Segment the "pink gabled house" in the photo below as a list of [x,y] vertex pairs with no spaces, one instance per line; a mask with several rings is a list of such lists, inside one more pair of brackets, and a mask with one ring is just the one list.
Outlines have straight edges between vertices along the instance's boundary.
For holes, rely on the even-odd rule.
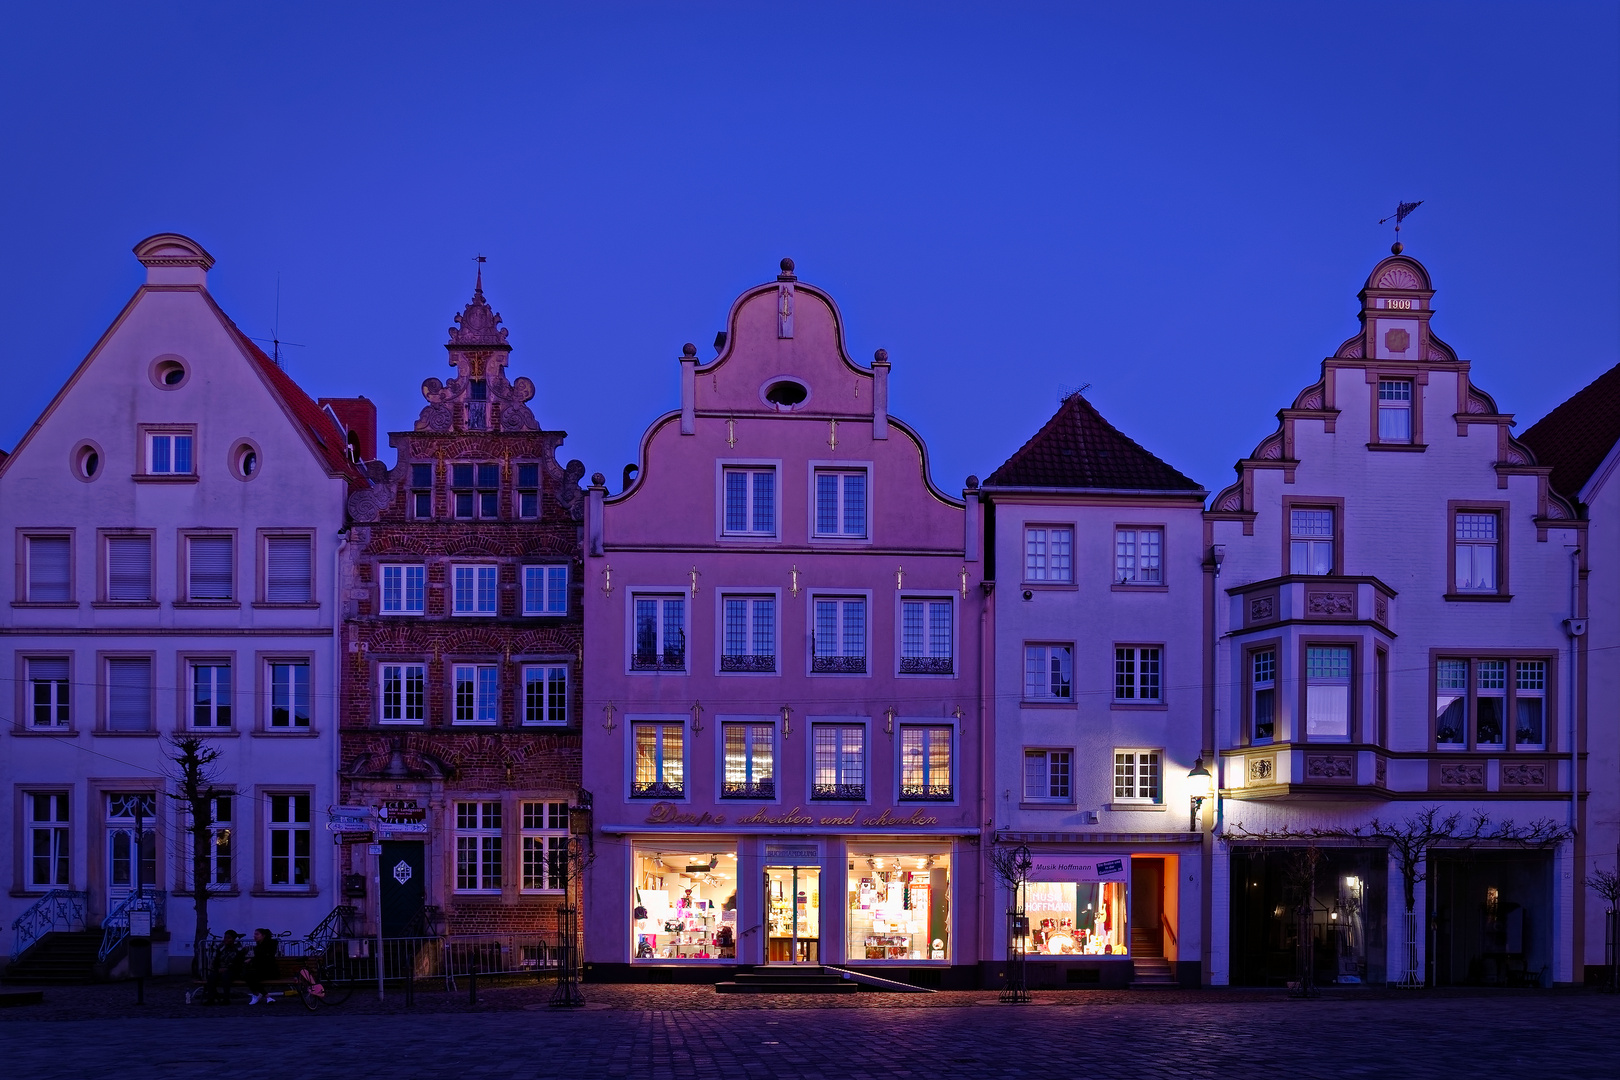
[[586,974],[589,979],[719,979],[734,969],[765,965],[844,965],[926,985],[976,984],[985,883],[980,844],[988,725],[980,695],[985,613],[975,490],[956,498],[934,486],[922,438],[887,413],[889,362],[881,349],[869,368],[849,359],[837,305],[784,262],[779,278],[746,291],[733,305],[715,359],[702,364],[689,344],[680,360],[681,408],[655,419],[642,439],[639,470],[620,493],[609,495],[599,473],[589,490],[585,568],[584,786],[593,795],[593,860],[587,872]]

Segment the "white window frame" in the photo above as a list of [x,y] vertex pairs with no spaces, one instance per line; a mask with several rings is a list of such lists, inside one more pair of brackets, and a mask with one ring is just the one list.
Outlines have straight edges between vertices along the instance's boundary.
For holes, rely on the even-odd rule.
[[452,724],[459,726],[496,726],[499,722],[500,686],[500,666],[494,663],[454,662],[451,671]]
[[[1472,717],[1469,692],[1472,667],[1470,660],[1462,656],[1444,656],[1435,659],[1435,679],[1436,695],[1433,732],[1436,746],[1443,749],[1462,749],[1468,746],[1471,733]],[[1444,740],[1440,739],[1441,721],[1451,707],[1460,703],[1456,740]]]
[[[688,771],[685,767],[688,747],[684,720],[668,718],[634,719],[626,725],[630,748],[627,763],[630,776],[629,790],[632,799],[652,799],[685,801],[690,791]],[[638,752],[644,732],[651,736],[653,753],[651,774],[638,778]],[[680,746],[673,752],[667,747],[672,732]]]
[[[1514,748],[1539,751],[1547,747],[1549,718],[1547,705],[1548,697],[1548,681],[1551,663],[1544,659],[1515,660],[1513,664],[1515,685],[1513,714],[1510,719],[1514,732]],[[1541,737],[1537,740],[1525,740],[1520,737],[1520,704],[1529,700],[1540,701],[1540,715]]]
[[[265,720],[265,730],[275,732],[307,732],[313,729],[313,664],[309,657],[273,657],[265,660],[265,686],[269,691],[265,697],[267,709]],[[297,672],[300,668],[304,672],[303,717],[299,717],[298,683]],[[286,721],[277,723],[278,703],[285,701]]]
[[[1475,693],[1473,745],[1478,749],[1501,750],[1507,747],[1509,726],[1516,724],[1516,718],[1509,715],[1508,698],[1512,664],[1506,657],[1482,657],[1473,662]],[[1485,739],[1482,728],[1487,719],[1485,703],[1488,699],[1497,703],[1497,721],[1499,730],[1495,739]]]
[[504,809],[499,798],[454,800],[455,872],[454,891],[459,894],[500,894],[504,880]]
[[[1025,747],[1024,752],[1023,802],[1035,803],[1072,804],[1074,800],[1073,773],[1073,748]],[[1039,785],[1033,784],[1037,774],[1038,769]]]
[[[1075,700],[1073,669],[1073,642],[1025,642],[1024,649],[1023,698],[1024,702],[1073,704]],[[1053,678],[1062,679],[1061,685],[1053,687]],[[1052,666],[1055,658],[1059,667],[1055,672]],[[1035,665],[1039,665],[1039,678],[1037,679]]]
[[427,722],[427,667],[424,662],[403,660],[386,660],[377,663],[378,679],[379,723],[389,725],[421,725]]
[[[690,608],[687,595],[680,589],[649,589],[631,591],[627,597],[629,607],[627,625],[626,670],[630,672],[661,672],[686,673],[690,666],[691,642],[688,623]],[[638,605],[642,602],[653,602],[653,653],[645,654],[639,652],[639,617]],[[679,632],[679,663],[670,662],[667,658],[672,646],[672,636]],[[671,625],[669,607],[671,603],[679,605],[678,625]]]
[[[46,890],[71,887],[73,867],[71,804],[70,792],[65,790],[27,790],[22,793],[26,810],[25,837],[26,849],[23,855],[27,888],[31,890]],[[45,848],[43,856],[47,870],[44,881],[38,873],[41,843]]]
[[[720,464],[718,503],[718,532],[722,538],[775,539],[779,536],[781,514],[781,497],[778,462],[725,461]],[[731,526],[732,501],[730,488],[732,476],[744,476],[742,508],[744,527],[736,528]],[[771,506],[768,528],[761,528],[758,519],[758,493],[757,480],[761,475],[769,477]]]
[[[1337,508],[1328,506],[1288,506],[1289,522],[1289,571],[1291,575],[1316,576],[1330,576],[1338,572],[1337,529]],[[1326,515],[1327,532],[1320,532],[1320,518],[1313,515]],[[1327,557],[1325,570],[1317,569],[1324,551]]]
[[[898,640],[896,650],[898,675],[912,676],[953,677],[957,674],[955,660],[957,650],[955,596],[951,593],[933,594],[901,594],[897,622]],[[914,613],[920,615],[920,633],[914,633],[910,617]],[[944,624],[941,635],[941,620]]]
[[1162,526],[1115,526],[1114,584],[1138,587],[1159,586],[1164,585],[1164,530]]
[[1114,649],[1113,686],[1114,704],[1136,704],[1159,705],[1164,704],[1164,646],[1160,644],[1115,644]]
[[[872,462],[811,462],[809,494],[809,526],[810,540],[818,542],[846,542],[869,543],[871,539],[873,508]],[[837,477],[835,496],[836,527],[828,531],[822,530],[819,514],[821,479],[824,475]],[[845,477],[862,476],[864,506],[859,533],[850,530],[848,485]]]
[[[209,797],[211,822],[205,831],[209,842],[209,848],[206,856],[209,867],[208,880],[203,883],[209,893],[227,893],[235,890],[235,795],[229,792],[218,792]],[[184,814],[185,832],[180,880],[194,885],[192,876],[194,864],[193,857],[197,835],[194,829],[194,820],[188,806]]]
[[[499,461],[455,461],[447,465],[451,517],[456,520],[498,520],[500,515],[501,466]],[[455,471],[458,466],[472,468],[471,483],[467,485],[456,484]],[[495,468],[495,483],[493,487],[481,483],[480,468]],[[459,498],[464,495],[470,498],[471,513],[463,514],[459,512]]]
[[[24,536],[26,564],[23,577],[23,594],[26,603],[47,604],[69,604],[75,601],[74,577],[73,536],[68,532],[28,534]],[[42,543],[61,544],[65,550],[64,561],[65,580],[60,582],[47,582],[36,576],[36,548]],[[61,589],[58,595],[42,595],[57,588]]]
[[[315,858],[312,821],[312,792],[306,791],[271,791],[265,793],[266,815],[266,831],[264,851],[264,887],[268,890],[282,892],[309,892],[315,889]],[[278,863],[284,863],[285,881],[277,882]],[[305,881],[297,881],[300,860],[304,863]],[[278,846],[284,843],[284,851],[278,853]]]
[[[144,476],[171,476],[196,477],[197,456],[196,431],[180,428],[153,428],[144,430],[143,448],[145,469]],[[185,453],[189,467],[185,469],[176,468],[179,449],[183,440]],[[161,440],[165,466],[159,469],[158,453]]]
[[519,805],[520,825],[520,890],[523,894],[536,895],[562,892],[564,883],[558,860],[567,858],[567,847],[570,835],[568,802],[558,800],[523,800]]
[[1072,525],[1031,523],[1024,526],[1023,579],[1025,584],[1070,585],[1074,583],[1074,529]]
[[[512,463],[513,487],[513,516],[520,520],[539,520],[543,487],[540,462],[519,462]],[[523,472],[526,468],[534,470],[535,483],[531,485],[523,483]],[[533,508],[531,512],[524,502],[526,497],[533,497]]]
[[[1279,716],[1279,689],[1277,676],[1280,651],[1275,645],[1253,649],[1248,654],[1249,675],[1250,735],[1252,744],[1263,745],[1276,741]],[[1263,735],[1259,731],[1261,693],[1269,693],[1271,706],[1270,730]]]
[[565,564],[538,564],[522,566],[523,595],[522,600],[524,616],[566,616],[568,612],[569,590],[569,566]]
[[[187,726],[195,731],[228,731],[234,728],[237,681],[234,677],[234,665],[229,657],[187,657]],[[199,700],[199,693],[202,689],[207,691],[207,701]],[[204,671],[209,672],[205,681],[202,675]],[[206,722],[201,722],[199,717],[207,717]],[[223,679],[218,675],[221,671],[225,673]]]
[[[720,738],[716,741],[720,758],[717,771],[720,781],[717,793],[722,800],[775,801],[780,791],[781,756],[775,721],[770,718],[732,717],[720,720]],[[741,739],[741,753],[733,755],[733,735]]]
[[1164,799],[1163,750],[1148,748],[1116,748],[1114,752],[1113,803],[1127,805],[1163,805]]
[[[816,593],[811,595],[807,610],[810,622],[808,640],[810,650],[809,671],[814,676],[845,676],[868,677],[872,672],[870,653],[871,634],[870,627],[871,598],[869,594]],[[825,636],[819,632],[821,608],[825,604],[836,605],[834,632],[837,652],[825,649]],[[852,603],[861,605],[859,622],[861,639],[859,652],[849,651],[853,643],[849,640],[852,627],[849,616],[849,607]]]
[[[811,739],[808,765],[810,798],[817,802],[868,802],[871,785],[868,725],[864,722],[835,719],[811,720]],[[823,762],[818,756],[823,746],[822,736],[827,736],[826,746],[831,752],[830,773],[821,770]],[[860,775],[858,783],[848,779],[852,760]]]
[[[499,565],[489,563],[457,563],[451,565],[452,603],[452,615],[458,617],[490,617],[499,614]],[[487,607],[485,593],[487,584]]]
[[[1459,509],[1453,515],[1454,592],[1458,594],[1490,595],[1500,592],[1501,568],[1501,514],[1496,511],[1467,510]],[[1479,535],[1479,526],[1489,522],[1489,536]],[[1481,578],[1479,571],[1482,566],[1488,568],[1489,582]]]
[[521,672],[523,700],[522,705],[522,725],[527,726],[566,726],[570,721],[569,694],[569,665],[565,663],[529,663],[523,665]]
[[420,615],[425,613],[426,567],[422,563],[385,563],[379,565],[379,613],[383,615]]
[[[23,659],[30,730],[68,730],[71,726],[72,680],[73,658],[66,654],[51,656],[26,655]],[[60,678],[52,672],[42,670],[36,674],[35,664],[42,665],[60,666]],[[45,722],[41,723],[42,709]]]
[[[1416,397],[1415,380],[1411,378],[1379,377],[1376,392],[1378,404],[1376,421],[1378,434],[1377,441],[1382,444],[1411,444],[1414,440],[1413,408]],[[1404,433],[1394,430],[1386,432],[1386,417],[1390,420],[1392,429],[1404,420],[1405,429]]]
[[[779,598],[774,592],[722,592],[719,597],[719,640],[716,652],[718,672],[724,674],[777,675],[781,671],[780,636],[778,620]],[[732,617],[739,609],[741,613],[740,633],[745,651],[732,650],[734,622]],[[771,652],[765,653],[757,651],[767,635]]]
[[[950,803],[956,800],[955,770],[957,763],[957,733],[954,724],[913,720],[897,721],[896,758],[897,783],[896,802],[921,802]],[[914,793],[908,794],[908,769],[912,752],[907,744],[911,735],[921,735],[920,757],[921,773],[912,773]],[[944,787],[941,791],[937,765],[932,754],[940,737],[945,739],[946,754]]]
[[[1355,648],[1347,644],[1331,643],[1307,644],[1305,650],[1305,698],[1304,735],[1307,742],[1346,742],[1352,739],[1355,731],[1357,658]],[[1345,675],[1324,675],[1313,654],[1341,653],[1345,654]],[[1325,710],[1330,709],[1333,699],[1343,696],[1344,732],[1320,730],[1330,718]],[[1324,654],[1319,661],[1325,663],[1328,659]]]

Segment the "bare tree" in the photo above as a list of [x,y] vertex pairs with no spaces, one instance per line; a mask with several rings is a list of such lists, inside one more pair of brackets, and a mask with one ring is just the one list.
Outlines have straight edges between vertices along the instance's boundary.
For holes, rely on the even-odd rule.
[[172,738],[170,759],[176,767],[175,780],[176,790],[168,794],[187,814],[188,822],[184,830],[191,838],[191,882],[196,916],[193,944],[193,971],[198,975],[209,933],[208,912],[214,799],[216,795],[217,764],[223,753],[218,747],[196,735],[182,735]]
[[[1620,907],[1620,873],[1608,870],[1597,870],[1585,879],[1586,887],[1607,902],[1606,920],[1608,937],[1606,963],[1609,968],[1609,983],[1611,989],[1620,989],[1620,953]],[[1617,868],[1620,868],[1620,856],[1617,856]]]
[[1402,873],[1406,919],[1406,957],[1401,986],[1420,986],[1417,944],[1416,885],[1428,877],[1428,853],[1435,848],[1468,849],[1482,844],[1525,847],[1549,847],[1570,837],[1570,830],[1551,819],[1539,819],[1522,826],[1509,819],[1494,824],[1485,811],[1441,813],[1440,807],[1425,807],[1401,821],[1385,821],[1376,817],[1362,825],[1251,830],[1238,822],[1226,827],[1222,839],[1285,842],[1333,840],[1382,845],[1387,849]]

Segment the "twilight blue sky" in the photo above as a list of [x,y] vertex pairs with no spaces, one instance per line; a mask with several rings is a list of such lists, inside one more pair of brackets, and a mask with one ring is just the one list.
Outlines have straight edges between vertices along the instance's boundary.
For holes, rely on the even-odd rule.
[[10,389],[0,405],[0,446],[11,448],[143,278],[129,247],[151,232],[183,231],[217,256],[210,289],[248,334],[270,335],[279,281],[290,372],[313,394],[370,395],[389,431],[411,426],[423,377],[446,374],[444,333],[470,293],[475,253],[487,254],[486,291],[512,333],[513,371],[536,379],[540,422],[571,433],[562,451],[616,480],[650,418],[677,404],[680,344],[693,340],[704,358],[735,294],[772,275],[783,254],[840,301],[857,360],[883,345],[894,360],[892,407],[930,440],[936,478],[948,491],[1000,464],[1077,386],[1122,430],[1214,491],[1355,324],[1355,293],[1392,238],[1377,222],[1401,199],[1425,201],[1402,235],[1437,280],[1435,327],[1523,428],[1620,358],[1620,7],[1612,3],[1062,4],[275,4],[63,3],[13,8],[0,78],[0,202],[11,253],[0,265]]

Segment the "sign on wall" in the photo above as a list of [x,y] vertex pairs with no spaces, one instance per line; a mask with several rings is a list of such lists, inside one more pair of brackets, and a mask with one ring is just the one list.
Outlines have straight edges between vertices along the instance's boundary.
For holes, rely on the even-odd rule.
[[1128,857],[1120,855],[1092,856],[1088,855],[1037,854],[1032,856],[1033,864],[1028,874],[1028,880],[1038,882],[1102,882],[1111,881],[1124,882],[1127,878]]

